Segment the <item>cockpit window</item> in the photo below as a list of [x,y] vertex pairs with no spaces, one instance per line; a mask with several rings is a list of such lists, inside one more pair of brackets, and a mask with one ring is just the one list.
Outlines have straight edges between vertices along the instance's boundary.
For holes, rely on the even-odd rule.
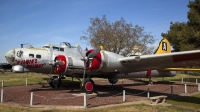
[[54,52],[55,51],[59,51],[59,47],[53,47]]
[[60,48],[60,51],[64,51],[64,48]]
[[29,58],[34,58],[34,54],[29,54]]
[[43,48],[51,48],[48,46],[43,46]]
[[41,58],[41,55],[37,54],[36,57],[37,58]]
[[[60,47],[56,47],[54,46],[51,48],[55,51],[64,51],[64,48]],[[50,46],[44,46],[41,48],[48,48],[49,50]]]

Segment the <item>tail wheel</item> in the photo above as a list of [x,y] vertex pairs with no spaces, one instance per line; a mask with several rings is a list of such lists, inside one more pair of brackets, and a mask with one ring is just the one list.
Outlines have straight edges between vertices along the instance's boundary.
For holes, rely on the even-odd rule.
[[94,91],[94,84],[93,80],[89,78],[85,78],[83,84],[82,81],[80,87],[82,92],[84,92],[88,94],[92,94]]

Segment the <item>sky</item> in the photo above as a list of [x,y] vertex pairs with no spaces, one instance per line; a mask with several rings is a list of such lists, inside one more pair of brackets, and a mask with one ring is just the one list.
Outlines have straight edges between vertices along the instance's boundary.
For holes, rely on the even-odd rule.
[[106,15],[108,21],[113,22],[120,20],[122,16],[127,24],[132,23],[133,26],[138,25],[145,28],[144,31],[147,32],[151,32],[151,35],[156,39],[155,46],[158,46],[159,41],[162,39],[161,33],[165,33],[169,30],[170,26],[170,22],[188,22],[187,13],[189,10],[187,6],[190,0],[0,0],[0,63],[6,63],[5,54],[7,51],[15,48],[19,48],[21,44],[26,44],[23,46],[31,45],[35,47],[41,47],[48,44],[58,45],[62,42],[69,42],[73,47],[77,44],[81,45],[83,49],[84,48],[89,47],[84,40],[80,40],[80,37],[85,35],[84,34],[87,30],[90,25],[90,18],[102,18],[103,15]]

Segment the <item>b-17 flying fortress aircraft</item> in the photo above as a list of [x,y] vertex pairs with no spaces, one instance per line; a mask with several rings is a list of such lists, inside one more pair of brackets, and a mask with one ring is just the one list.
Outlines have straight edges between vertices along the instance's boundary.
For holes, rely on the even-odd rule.
[[[48,74],[58,74],[58,76],[50,76],[48,80],[48,84],[53,88],[58,88],[61,84],[61,76],[75,77],[80,80],[80,87],[83,92],[90,93],[94,92],[94,81],[91,79],[94,77],[104,78],[108,78],[108,81],[113,84],[117,82],[119,78],[133,78],[156,77],[167,77],[176,75],[176,71],[168,71],[172,69],[165,69],[168,68],[173,68],[189,66],[193,66],[200,65],[200,50],[187,51],[179,52],[175,52],[171,53],[170,45],[166,38],[161,41],[157,50],[154,55],[145,55],[125,57],[121,55],[111,52],[103,50],[101,47],[97,49],[92,49],[84,52],[78,44],[75,48],[66,42],[62,42],[59,46],[47,45],[42,48],[36,48],[29,46],[26,48],[16,48],[8,51],[5,55],[7,60],[13,67],[13,72],[34,72]],[[82,81],[79,79],[82,78]]]

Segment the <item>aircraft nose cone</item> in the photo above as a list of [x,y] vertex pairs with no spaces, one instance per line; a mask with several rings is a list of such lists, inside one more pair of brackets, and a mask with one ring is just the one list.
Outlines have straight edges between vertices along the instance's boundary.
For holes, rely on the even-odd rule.
[[13,65],[13,64],[15,57],[15,50],[13,49],[11,50],[9,50],[5,55],[5,57],[9,64]]

